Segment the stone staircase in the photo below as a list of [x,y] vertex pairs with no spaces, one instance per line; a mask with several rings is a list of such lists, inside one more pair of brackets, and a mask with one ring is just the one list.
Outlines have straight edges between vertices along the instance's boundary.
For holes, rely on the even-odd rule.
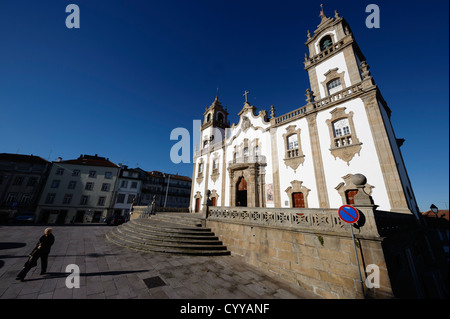
[[189,255],[209,256],[230,255],[228,250],[209,228],[202,227],[201,222],[201,218],[197,214],[183,213],[159,213],[148,217],[135,219],[114,228],[110,231],[106,233],[106,238],[113,243],[122,246],[139,251]]

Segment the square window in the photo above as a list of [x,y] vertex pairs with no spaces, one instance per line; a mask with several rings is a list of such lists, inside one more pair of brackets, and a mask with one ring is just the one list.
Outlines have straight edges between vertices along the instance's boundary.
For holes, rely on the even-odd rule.
[[109,191],[110,189],[110,184],[108,183],[103,183],[102,186],[101,191]]
[[53,180],[51,184],[51,188],[58,188],[60,183],[60,180]]
[[112,172],[105,172],[105,178],[107,179],[111,179],[112,177]]
[[89,170],[89,174],[88,177],[95,178],[96,176],[96,171],[94,170],[90,171]]
[[76,185],[76,181],[70,181],[68,185],[68,189],[75,189]]
[[98,202],[98,206],[104,206],[105,204],[106,197],[102,196],[100,198],[99,196]]
[[73,169],[72,176],[79,176],[80,172],[80,170],[79,169],[75,169],[74,171]]
[[64,198],[63,199],[63,204],[70,204],[72,199],[72,196],[74,195],[70,194],[65,194]]
[[94,184],[95,183],[89,182],[87,184],[86,182],[85,189],[85,190],[89,190],[89,191],[93,190]]
[[82,205],[86,205],[88,204],[89,196],[85,195],[82,195],[80,203]]
[[64,171],[64,169],[62,168],[57,168],[56,173],[56,175],[63,175]]
[[56,194],[54,193],[51,193],[47,194],[47,196],[45,202],[47,204],[53,204]]

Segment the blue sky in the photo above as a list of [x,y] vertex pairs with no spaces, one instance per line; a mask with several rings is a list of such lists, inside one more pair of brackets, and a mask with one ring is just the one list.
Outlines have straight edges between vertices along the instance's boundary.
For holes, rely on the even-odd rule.
[[[242,95],[245,89],[250,91],[249,102],[260,110],[275,105],[278,116],[305,105],[305,91],[309,86],[307,72],[302,68],[307,29],[314,30],[319,23],[320,3],[324,3],[325,14],[333,17],[335,8],[348,21],[371,69],[372,74],[392,112],[391,120],[397,137],[406,139],[402,152],[420,210],[427,210],[432,202],[440,208],[448,208],[449,160],[449,86],[448,1],[308,1],[190,1],[44,0],[38,1],[2,0],[0,11],[0,152],[38,155],[49,160],[77,158],[80,154],[99,154],[117,163],[191,176],[192,164],[173,164],[170,160],[170,149],[176,142],[170,140],[170,132],[178,126],[192,131],[192,120],[201,119],[206,106],[211,104],[219,87],[221,103],[228,106],[231,123],[236,122],[244,100]],[[375,2],[381,9],[381,26],[378,30],[365,28],[366,6]],[[65,27],[66,5],[74,3],[80,7],[80,29],[69,29]]]

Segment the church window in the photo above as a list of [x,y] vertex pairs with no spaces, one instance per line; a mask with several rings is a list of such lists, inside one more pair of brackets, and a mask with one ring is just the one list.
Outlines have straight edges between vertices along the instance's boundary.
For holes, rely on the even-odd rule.
[[203,142],[203,148],[206,148],[208,144],[208,141],[207,140]]
[[224,121],[224,117],[222,113],[218,113],[218,115],[217,119],[219,123],[223,123]]
[[283,136],[285,147],[285,156],[284,161],[286,165],[290,167],[296,172],[296,170],[300,164],[303,164],[304,160],[304,155],[302,151],[300,137],[300,128],[296,129],[296,125],[291,125],[286,128],[286,132]]
[[254,148],[254,155],[257,156],[259,155],[259,148],[260,147],[256,146]]
[[207,116],[207,121],[208,123],[211,119],[211,115],[210,112]]
[[338,157],[343,160],[349,165],[350,160],[354,157],[355,154],[359,154],[362,144],[357,137],[353,120],[353,112],[345,113],[345,107],[333,109],[330,113],[332,115],[331,119],[325,121],[329,127],[329,131],[331,140],[331,145],[330,150],[332,155],[336,158]]
[[340,78],[335,78],[337,79],[332,80],[327,83],[327,87],[329,95],[333,94],[343,89]]
[[243,155],[244,157],[248,157],[249,153],[248,147],[245,147],[243,151]]
[[291,150],[298,149],[298,139],[297,134],[293,134],[288,137],[288,149]]
[[201,163],[199,164],[198,173],[201,174],[203,173],[203,163]]

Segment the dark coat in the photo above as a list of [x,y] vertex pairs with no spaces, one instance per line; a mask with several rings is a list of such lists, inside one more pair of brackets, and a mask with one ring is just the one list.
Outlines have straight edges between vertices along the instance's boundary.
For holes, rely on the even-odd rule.
[[54,234],[48,234],[48,236],[43,235],[39,240],[37,247],[41,244],[41,248],[39,249],[40,255],[48,255],[50,252],[51,247],[53,244],[55,239],[53,235]]

